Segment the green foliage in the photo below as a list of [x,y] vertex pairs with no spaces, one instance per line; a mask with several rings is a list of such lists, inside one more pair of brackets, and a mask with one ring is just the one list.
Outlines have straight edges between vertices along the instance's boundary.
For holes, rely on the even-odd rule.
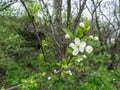
[[21,90],[36,90],[37,84],[35,80],[31,78],[29,81],[25,80],[22,80],[23,86],[22,84]]
[[11,30],[6,27],[1,26],[0,29],[0,54],[1,52],[0,57],[0,67],[6,69],[7,69],[11,67],[12,67],[13,63],[14,62],[12,56],[14,52],[14,54],[19,52],[21,52],[19,51],[23,49],[21,48],[20,47],[23,42],[23,41],[19,35],[14,31],[13,30],[12,28]]
[[37,1],[36,3],[29,3],[29,5],[27,5],[27,7],[30,11],[33,16],[37,16],[36,15],[40,7],[40,5]]
[[0,90],[5,90],[5,88],[3,86]]
[[[20,20],[20,18],[15,16],[6,16],[8,15],[4,16],[0,15],[0,20],[1,18],[0,23],[1,24],[0,31],[0,76],[2,72],[4,76],[5,77],[3,83],[6,85],[15,85],[19,83],[20,83],[21,79],[28,77],[28,75],[30,76],[29,70],[26,69],[21,67],[22,66],[18,64],[20,63],[16,63],[20,60],[21,56],[24,56],[25,53],[28,49],[24,47],[25,43],[24,39],[23,38],[23,37],[18,34],[18,29],[24,24],[22,23],[21,25],[22,20]],[[15,22],[19,21],[19,23],[17,23]],[[22,18],[21,16],[21,19],[25,18],[24,17]]]
[[[5,53],[3,53],[5,52],[0,49],[0,54],[1,52],[0,57],[0,68],[6,69],[11,68],[11,65],[13,62],[9,56]],[[7,67],[6,68],[6,66],[7,66]]]
[[84,82],[83,82],[79,84],[81,85],[76,88],[87,90],[107,90],[108,89],[113,90],[117,90],[117,89],[112,82],[113,81],[113,77],[112,73],[107,71],[104,67],[100,67],[102,68],[96,71],[93,71],[89,74]]
[[[1,21],[0,22],[1,25],[0,30],[0,71],[5,70],[4,80],[4,84],[7,85],[11,86],[16,85],[20,83],[21,85],[18,90],[74,90],[109,90],[116,90],[119,88],[120,84],[120,69],[119,65],[115,70],[110,70],[107,68],[111,65],[112,61],[113,63],[112,56],[106,49],[110,49],[111,45],[107,45],[101,46],[100,42],[83,35],[90,29],[90,27],[88,19],[85,19],[84,24],[83,26],[78,26],[74,32],[71,32],[71,30],[67,28],[65,28],[64,32],[70,36],[68,42],[73,42],[76,44],[73,40],[76,38],[86,42],[86,47],[87,45],[91,45],[94,49],[92,53],[80,52],[76,55],[77,56],[73,55],[73,51],[69,46],[66,51],[68,53],[64,53],[64,58],[60,59],[62,60],[57,61],[58,57],[56,54],[56,50],[53,46],[53,42],[51,42],[51,38],[48,33],[47,39],[42,41],[42,45],[45,51],[45,54],[40,50],[37,51],[24,46],[25,42],[22,36],[17,32],[20,27],[21,29],[24,21],[26,21],[27,23],[28,18],[24,17],[17,17],[13,16],[9,17],[9,15],[7,16],[0,16]],[[40,8],[40,4],[37,3],[37,0],[36,1],[26,0],[27,4],[27,8],[29,9],[31,15],[35,17],[35,20],[37,17],[37,13]],[[42,12],[45,16],[46,22],[50,21],[49,20],[47,11]],[[119,54],[115,53],[114,55],[117,62],[119,62],[119,58],[120,58]],[[64,14],[63,18],[65,19],[66,18],[66,14]],[[74,48],[79,47],[77,44]],[[3,86],[0,90],[4,90]],[[84,58],[83,55],[87,55]],[[46,56],[46,61],[44,56]],[[55,15],[56,11],[54,11]],[[62,23],[66,23],[65,21]],[[18,22],[20,23],[15,23]],[[66,48],[67,44],[65,47]],[[52,70],[53,72],[50,71]]]
[[83,37],[83,36],[90,28],[88,19],[86,17],[84,24],[86,25],[82,27],[78,26],[75,31],[75,36],[79,38]]
[[[66,89],[71,90],[75,89],[76,90],[105,90],[109,89],[113,90],[117,90],[117,88],[115,84],[114,83],[114,79],[118,78],[119,73],[117,71],[116,74],[107,70],[108,65],[112,62],[111,57],[111,55],[107,52],[102,52],[102,49],[105,49],[103,45],[103,47],[101,46],[99,41],[95,41],[94,39],[91,39],[87,38],[83,40],[92,40],[90,41],[87,42],[94,47],[94,49],[93,53],[85,55],[88,57],[83,59],[85,60],[78,62],[78,59],[82,58],[82,53],[80,56],[80,53],[77,57],[71,55],[72,51],[71,48],[68,48],[67,51],[69,56],[67,57],[69,58],[64,58],[56,64],[56,60],[51,58],[52,53],[50,53],[53,49],[48,49],[50,50],[46,51],[46,56],[48,53],[51,55],[49,57],[51,61],[48,61],[52,69],[56,74],[56,72],[60,72],[60,73],[55,75],[49,71],[46,71],[50,69],[48,69],[45,62],[43,60],[43,55],[41,52],[40,57],[41,61],[40,62],[41,64],[39,68],[42,73],[46,72],[47,73],[43,76],[39,76],[39,74],[36,74],[40,77],[36,77],[34,80],[36,81],[35,87],[31,89],[32,85],[29,83],[28,83],[31,78],[31,76],[27,81],[28,85],[26,85],[23,81],[23,85],[25,88],[29,88],[29,90],[40,88],[38,89],[56,90],[62,90]],[[74,36],[69,29],[65,29],[66,34],[68,34],[72,39],[76,38]],[[44,42],[42,43],[45,49],[46,49],[49,47],[49,43]],[[86,25],[86,30],[90,27]],[[82,73],[85,73],[85,75],[82,75]],[[86,24],[88,22],[87,20]],[[46,68],[45,70],[43,69]],[[119,82],[118,80],[117,83]],[[20,90],[22,90],[21,88]]]
[[[14,67],[13,67],[10,69],[6,71],[6,79],[4,81],[5,84],[7,84],[10,83],[10,85],[16,85],[17,84],[20,83],[21,79],[25,78],[31,75],[29,74],[28,71],[23,69],[23,68],[21,68],[20,66],[17,66],[17,64],[14,64]],[[16,65],[16,66],[15,66]]]
[[64,32],[69,35],[71,39],[78,38],[82,38],[87,31],[89,31],[90,28],[88,19],[86,18],[84,23],[85,25],[83,27],[79,26],[77,27],[74,34],[67,28],[65,28]]
[[44,58],[43,54],[40,54],[40,60],[44,60]]
[[[28,0],[27,2],[27,6],[26,6],[29,11],[31,15],[32,16],[33,16],[36,22],[38,22],[38,18],[37,14],[39,9],[40,9],[40,5],[38,1],[30,1]],[[34,3],[33,4],[33,2],[34,2]]]

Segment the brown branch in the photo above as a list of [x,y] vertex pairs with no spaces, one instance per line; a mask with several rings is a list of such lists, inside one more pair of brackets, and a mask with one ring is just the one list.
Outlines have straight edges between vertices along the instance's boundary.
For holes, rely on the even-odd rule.
[[18,1],[19,0],[15,0],[17,1],[12,2],[8,4],[7,4],[8,2],[5,3],[8,5],[3,6],[3,8],[0,8],[0,11],[2,11],[8,8],[12,5]]
[[60,48],[60,45],[57,41],[54,34],[54,31],[53,26],[54,28],[51,16],[49,12],[47,4],[45,4],[44,0],[41,0],[45,8],[46,8],[49,19],[49,21],[51,28],[52,36],[54,43],[54,45],[58,48]]
[[82,4],[79,9],[79,11],[77,15],[72,24],[72,28],[71,26],[72,32],[74,32],[76,28],[78,23],[79,23],[82,12],[86,4],[87,0],[84,0]]
[[93,14],[94,13],[95,13],[98,7],[99,7],[103,0],[102,0],[99,2],[97,2],[97,6],[94,1],[95,0],[91,0],[94,6]]
[[112,27],[116,30],[114,25],[108,18],[102,11],[100,8],[100,11],[102,14],[106,19],[109,23],[111,26],[112,24]]
[[23,85],[21,84],[14,86],[7,89],[4,90],[12,90],[17,88]]
[[[60,46],[58,42],[57,42],[55,38],[53,26],[54,28],[55,26],[60,28],[60,30],[64,31],[62,28],[57,25],[55,25],[53,24],[51,16],[49,12],[47,4],[45,4],[44,0],[41,0],[45,8],[46,8],[49,19],[49,21],[51,28],[52,36],[54,43],[55,46],[58,51],[60,47]],[[56,73],[56,75],[60,74],[63,70],[63,68],[61,66],[60,69],[58,72],[54,72],[54,76]],[[57,49],[57,47],[58,47],[58,48]]]
[[42,45],[42,40],[39,36],[38,31],[38,29],[35,23],[34,16],[33,17],[27,8],[24,2],[24,1],[21,0],[21,2],[26,10],[27,13],[31,21],[34,28],[34,32],[38,40],[39,45],[41,45],[41,50],[43,54],[44,58],[44,62],[45,61],[47,65],[49,70],[50,70],[51,73],[54,73],[51,68],[46,59],[46,57],[43,46]]
[[70,21],[71,14],[71,0],[67,0],[67,26],[70,30],[70,26],[71,20]]

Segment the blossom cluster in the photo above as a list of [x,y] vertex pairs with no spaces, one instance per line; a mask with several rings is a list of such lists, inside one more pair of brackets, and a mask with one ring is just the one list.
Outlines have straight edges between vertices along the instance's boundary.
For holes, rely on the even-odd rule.
[[74,41],[74,43],[70,43],[69,46],[70,47],[74,50],[73,51],[72,53],[75,57],[79,52],[84,53],[85,50],[87,53],[91,53],[93,50],[92,46],[88,45],[86,45],[86,42],[82,41],[81,42],[79,38],[75,38]]
[[[72,53],[75,57],[80,51],[80,53],[84,53],[85,50],[87,53],[91,53],[93,50],[92,46],[91,45],[87,45],[86,42],[82,41],[78,38],[75,38],[74,41],[74,43],[70,43],[69,46],[70,47],[74,50],[73,51]],[[99,38],[95,36],[94,38],[91,34],[89,37],[89,38],[93,40],[98,40]],[[82,21],[79,25],[81,27],[85,27],[85,25]],[[70,38],[69,34],[66,34],[65,37],[66,39],[70,39]],[[80,61],[80,60],[79,59],[79,61]]]

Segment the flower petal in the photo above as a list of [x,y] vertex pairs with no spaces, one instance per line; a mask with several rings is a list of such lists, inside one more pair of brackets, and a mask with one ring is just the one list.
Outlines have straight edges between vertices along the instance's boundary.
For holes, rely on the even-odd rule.
[[78,49],[74,49],[72,53],[75,57],[79,52],[79,50]]
[[86,48],[86,52],[89,53],[91,53],[93,50],[92,46],[88,45]]
[[75,38],[74,42],[75,42],[76,45],[79,45],[80,43],[80,39],[79,38]]
[[80,45],[79,51],[83,53],[84,51],[85,45],[86,47],[86,42],[81,42]]
[[74,43],[70,43],[69,46],[70,47],[73,49],[75,49],[75,44]]

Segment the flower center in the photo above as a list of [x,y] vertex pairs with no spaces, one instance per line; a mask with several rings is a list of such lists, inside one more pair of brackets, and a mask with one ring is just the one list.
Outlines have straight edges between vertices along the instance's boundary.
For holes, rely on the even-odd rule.
[[80,46],[78,45],[76,45],[76,48],[80,48]]

